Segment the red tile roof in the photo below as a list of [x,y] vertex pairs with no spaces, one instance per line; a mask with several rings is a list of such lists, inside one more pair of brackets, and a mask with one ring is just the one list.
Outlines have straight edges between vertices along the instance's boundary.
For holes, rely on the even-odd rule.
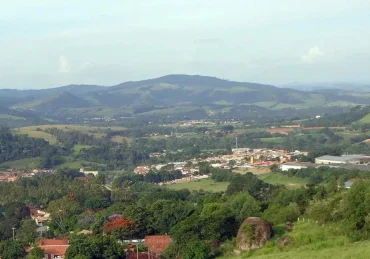
[[49,254],[63,256],[63,258],[69,246],[69,243],[67,239],[58,239],[60,240],[52,239],[40,239],[38,243],[39,247],[45,251],[45,254]]
[[68,245],[68,243],[69,243],[67,239],[58,239],[60,240],[54,239],[42,239],[40,240],[39,240],[38,244],[41,246],[53,246],[64,245]]
[[167,235],[155,235],[151,236],[146,236],[145,239],[145,244],[148,248],[151,253],[160,254],[161,254],[168,248],[171,243],[171,236]]

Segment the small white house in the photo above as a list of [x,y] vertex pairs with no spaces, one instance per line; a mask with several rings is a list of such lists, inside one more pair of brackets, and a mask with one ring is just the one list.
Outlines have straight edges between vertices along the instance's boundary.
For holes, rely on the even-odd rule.
[[307,166],[301,164],[295,163],[284,163],[286,164],[281,164],[280,167],[281,171],[287,171],[291,169],[299,170],[302,169],[307,168]]
[[90,171],[83,169],[85,168],[80,168],[80,173],[82,173],[87,176],[87,175],[91,174],[95,176],[99,175],[98,174],[98,171]]

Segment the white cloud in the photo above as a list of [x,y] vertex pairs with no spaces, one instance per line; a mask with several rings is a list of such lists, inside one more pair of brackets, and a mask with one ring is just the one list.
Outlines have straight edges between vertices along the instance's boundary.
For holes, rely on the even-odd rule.
[[59,72],[62,73],[69,73],[70,71],[70,67],[69,62],[66,56],[61,55],[59,59]]
[[307,63],[314,63],[318,61],[320,61],[324,59],[326,55],[318,46],[313,46],[315,47],[310,48],[306,54],[301,57],[302,62]]

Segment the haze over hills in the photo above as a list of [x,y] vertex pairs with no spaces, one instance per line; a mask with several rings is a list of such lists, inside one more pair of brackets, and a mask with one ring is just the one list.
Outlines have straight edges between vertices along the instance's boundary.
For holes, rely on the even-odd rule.
[[120,116],[143,115],[151,116],[159,113],[163,115],[182,114],[186,115],[194,113],[204,116],[208,114],[227,113],[242,113],[246,110],[259,112],[278,111],[286,109],[302,110],[317,109],[321,107],[323,111],[327,111],[335,107],[339,108],[370,104],[370,93],[359,93],[355,92],[323,89],[312,91],[306,91],[288,88],[281,88],[270,85],[245,82],[234,82],[213,77],[194,75],[169,75],[158,78],[138,81],[131,81],[109,87],[94,85],[72,85],[40,90],[16,90],[6,89],[0,90],[1,107],[19,111],[31,111],[42,116],[51,116],[57,114],[61,116],[108,117]]

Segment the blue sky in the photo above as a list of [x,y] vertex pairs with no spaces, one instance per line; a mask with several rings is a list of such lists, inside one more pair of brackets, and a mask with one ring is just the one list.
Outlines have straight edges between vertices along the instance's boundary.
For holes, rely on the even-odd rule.
[[174,73],[207,75],[233,80],[275,84],[329,82],[345,82],[370,83],[370,0],[232,0],[88,0],[2,0],[0,12],[0,88],[45,88],[75,83],[111,85],[126,81],[146,79]]

